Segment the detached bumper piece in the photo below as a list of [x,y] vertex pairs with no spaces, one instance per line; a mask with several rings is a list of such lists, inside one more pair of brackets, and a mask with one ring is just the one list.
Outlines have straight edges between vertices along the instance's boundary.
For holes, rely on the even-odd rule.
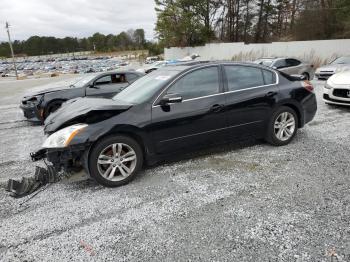
[[30,153],[30,156],[33,162],[34,162],[44,159],[46,156],[46,150],[42,150],[44,149],[40,150],[36,152]]
[[53,166],[48,166],[47,169],[40,167],[36,166],[35,174],[31,177],[23,177],[20,181],[9,179],[7,184],[6,191],[10,192],[10,196],[17,198],[24,197],[33,193],[43,186],[52,183],[58,182],[61,178],[60,174],[55,169]]

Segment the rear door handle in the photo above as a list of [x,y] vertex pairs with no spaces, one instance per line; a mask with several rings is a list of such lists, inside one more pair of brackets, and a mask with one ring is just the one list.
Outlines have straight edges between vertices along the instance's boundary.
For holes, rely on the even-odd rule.
[[264,96],[268,97],[272,97],[278,94],[276,93],[278,92],[274,92],[272,91],[270,92],[269,92]]
[[219,112],[223,109],[223,105],[217,104],[216,104],[212,106],[211,109],[212,112]]

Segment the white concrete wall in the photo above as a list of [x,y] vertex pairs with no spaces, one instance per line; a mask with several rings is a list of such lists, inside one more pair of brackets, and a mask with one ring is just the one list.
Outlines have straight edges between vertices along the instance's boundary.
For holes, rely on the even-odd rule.
[[289,56],[312,62],[316,65],[322,64],[339,56],[350,56],[350,39],[342,39],[340,40],[329,40],[307,41],[281,42],[276,42],[265,44],[249,44],[247,45],[243,43],[226,43],[206,44],[206,46],[178,48],[177,47],[165,49],[165,59],[178,59],[194,53],[201,55],[201,60],[228,60],[247,61],[254,60],[260,57],[267,56]]

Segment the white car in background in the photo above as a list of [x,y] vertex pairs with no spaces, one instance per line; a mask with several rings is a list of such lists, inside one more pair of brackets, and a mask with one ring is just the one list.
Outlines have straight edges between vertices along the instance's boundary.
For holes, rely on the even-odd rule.
[[341,105],[350,106],[350,71],[346,71],[341,73],[335,74],[329,78],[325,85],[324,89],[323,100],[328,104]]
[[319,79],[327,79],[333,75],[340,72],[349,71],[350,69],[350,57],[339,57],[329,64],[320,67],[316,69],[315,76]]

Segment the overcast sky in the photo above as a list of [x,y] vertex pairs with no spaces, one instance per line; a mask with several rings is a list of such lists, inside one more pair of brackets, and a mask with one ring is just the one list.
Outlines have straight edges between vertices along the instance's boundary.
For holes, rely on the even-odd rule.
[[89,36],[96,32],[117,34],[121,32],[130,29],[144,28],[146,32],[146,38],[151,40],[154,36],[154,29],[156,17],[154,0],[0,0],[0,42],[8,39],[4,28],[6,20],[10,22],[12,38],[22,40],[34,35],[62,37],[69,36],[80,37]]

